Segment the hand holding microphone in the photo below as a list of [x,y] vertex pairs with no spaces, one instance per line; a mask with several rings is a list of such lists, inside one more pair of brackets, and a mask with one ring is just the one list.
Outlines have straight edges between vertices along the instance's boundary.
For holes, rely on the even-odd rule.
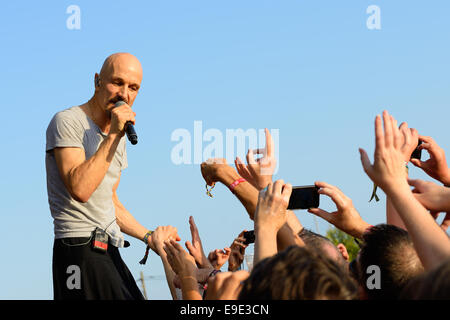
[[[124,125],[124,130],[127,135],[128,139],[133,145],[137,144],[138,140],[138,138],[133,124],[134,122],[134,113],[130,108],[129,112],[131,112],[131,117],[133,118],[132,122],[131,120],[126,121]],[[116,109],[121,106],[127,104],[123,101],[117,101],[114,108],[111,113],[116,113],[116,115],[119,121],[119,113]],[[130,118],[130,116],[128,113],[128,118]]]

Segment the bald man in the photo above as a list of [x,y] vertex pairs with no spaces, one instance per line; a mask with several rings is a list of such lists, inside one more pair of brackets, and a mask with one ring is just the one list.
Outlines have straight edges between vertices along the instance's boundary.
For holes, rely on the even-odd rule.
[[[129,121],[134,124],[136,115],[131,108],[140,88],[143,74],[141,65],[137,58],[127,53],[116,53],[106,59],[100,72],[95,74],[95,93],[89,101],[80,106],[75,106],[57,113],[50,122],[46,134],[46,158],[47,186],[50,209],[54,222],[55,241],[53,251],[53,282],[55,299],[144,299],[133,277],[121,258],[118,249],[130,244],[124,240],[122,232],[138,239],[143,240],[153,249],[153,240],[150,231],[140,224],[124,207],[119,200],[116,191],[120,181],[121,173],[127,166],[126,142],[124,135],[125,124]],[[127,103],[115,108],[115,103],[121,100]]]

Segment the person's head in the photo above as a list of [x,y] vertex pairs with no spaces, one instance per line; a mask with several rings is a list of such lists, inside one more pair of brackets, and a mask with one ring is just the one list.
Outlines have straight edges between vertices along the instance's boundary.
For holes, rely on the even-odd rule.
[[[382,224],[373,227],[363,235],[363,242],[357,258],[355,268],[357,277],[360,287],[362,298],[375,299],[397,299],[405,285],[414,277],[423,272],[423,267],[407,231],[392,225]],[[378,280],[379,286],[374,285]],[[379,269],[379,275],[376,274]],[[373,283],[369,286],[369,282]]]
[[115,103],[121,100],[132,106],[137,95],[140,87],[143,75],[142,67],[138,59],[130,53],[115,53],[106,58],[101,69],[100,74],[96,73],[95,76],[95,93],[93,98],[96,104],[105,110],[110,110],[114,107]]
[[342,243],[336,246],[327,238],[319,234],[313,232],[304,228],[298,234],[305,244],[307,248],[308,248],[338,263],[342,268],[347,269],[348,265],[347,263],[348,257],[348,253],[345,246]]
[[327,299],[348,300],[356,298],[356,284],[344,270],[335,262],[304,247],[292,246],[272,257],[260,261],[253,269],[248,279],[244,281],[238,300],[306,300]]
[[448,259],[436,268],[420,275],[410,281],[403,291],[400,299],[415,300],[422,300],[426,299],[433,300],[446,300],[450,299],[450,259]]

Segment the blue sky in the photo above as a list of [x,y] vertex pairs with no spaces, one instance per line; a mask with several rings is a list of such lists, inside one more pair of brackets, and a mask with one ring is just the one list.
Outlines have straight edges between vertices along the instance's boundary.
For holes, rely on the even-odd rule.
[[[243,208],[224,186],[215,187],[213,200],[206,196],[198,165],[175,165],[170,158],[172,148],[177,144],[170,139],[173,130],[183,128],[193,133],[194,121],[202,121],[203,130],[218,129],[225,135],[226,129],[279,129],[279,170],[276,176],[296,185],[306,185],[321,180],[336,185],[350,197],[365,220],[372,224],[385,222],[384,195],[379,203],[368,203],[372,186],[360,163],[358,146],[373,154],[373,119],[386,108],[400,121],[406,121],[425,135],[431,135],[446,151],[450,150],[448,136],[450,55],[448,1],[323,1],[275,0],[220,1],[190,0],[153,1],[72,1],[6,2],[1,4],[0,38],[2,43],[0,84],[7,95],[2,105],[5,137],[0,184],[3,230],[0,299],[52,299],[51,263],[53,239],[53,226],[47,200],[44,158],[46,128],[53,114],[70,106],[82,104],[92,96],[95,73],[109,54],[121,51],[131,52],[139,58],[144,68],[142,87],[133,107],[137,115],[136,129],[140,140],[137,146],[128,145],[129,168],[123,173],[118,192],[120,199],[139,221],[149,228],[170,224],[177,227],[183,241],[190,240],[188,217],[194,215],[207,252],[228,246],[239,232],[253,227]],[[162,277],[163,271],[159,258],[153,254],[144,268],[138,264],[144,252],[143,243],[133,239],[131,248],[120,250],[123,258],[137,279],[141,270],[148,276]],[[167,284],[157,279],[147,281],[147,291],[151,299],[170,299]],[[366,25],[368,5],[378,5],[381,11],[381,30],[369,30]],[[66,8],[75,4],[81,9],[81,30],[68,30]],[[315,229],[314,218],[303,210],[296,213],[306,227]],[[411,177],[427,178],[418,168],[410,168]],[[324,234],[330,225],[318,219],[318,231]],[[334,209],[330,200],[321,197],[322,209]]]

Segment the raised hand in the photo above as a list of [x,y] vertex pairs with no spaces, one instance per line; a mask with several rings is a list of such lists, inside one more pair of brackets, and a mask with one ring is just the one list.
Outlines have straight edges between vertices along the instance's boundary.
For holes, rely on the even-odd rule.
[[230,256],[231,250],[231,249],[227,247],[222,250],[218,249],[217,249],[209,253],[208,258],[209,261],[214,268],[219,270],[228,260]]
[[381,118],[378,114],[375,121],[375,132],[376,142],[373,166],[365,150],[359,149],[364,170],[374,183],[380,187],[386,192],[400,186],[407,187],[407,177],[405,157],[402,151],[404,143],[404,137],[397,126],[397,122],[386,110],[383,113],[384,131]]
[[424,149],[428,151],[430,158],[426,161],[422,161],[418,159],[412,159],[411,162],[416,166],[420,168],[425,171],[428,175],[437,180],[441,182],[445,185],[450,185],[450,169],[448,168],[444,150],[435,142],[433,138],[426,136],[419,136],[419,138],[422,142],[418,149]]
[[213,159],[209,159],[201,164],[201,172],[204,179],[207,185],[212,186],[214,186],[216,182],[220,181],[221,170],[225,169],[223,168],[228,166],[226,160],[227,159],[219,158],[215,158]]
[[181,278],[184,276],[189,276],[193,275],[195,276],[197,268],[196,266],[194,257],[193,257],[181,247],[181,245],[176,242],[172,240],[165,240],[163,248],[167,255],[167,259],[173,271]]
[[[246,166],[238,156],[235,160],[236,168],[239,174],[256,188],[260,190],[264,189],[272,180],[272,176],[276,167],[276,160],[274,154],[274,142],[268,129],[266,127],[265,131],[266,143],[265,148],[256,150],[250,149],[247,154],[247,164]],[[262,158],[255,159],[255,154],[262,154]]]
[[231,251],[230,256],[228,260],[228,271],[236,271],[238,267],[242,264],[243,260],[244,260],[245,250],[248,246],[249,245],[244,244],[245,240],[244,235],[245,230],[243,230],[233,242],[231,246],[230,247]]
[[260,191],[254,219],[255,223],[255,228],[269,228],[276,232],[279,230],[286,221],[287,217],[286,212],[292,190],[292,185],[288,184],[285,184],[283,180],[279,180],[274,183],[269,183],[266,190]]
[[270,183],[265,190],[260,191],[256,211],[254,217],[255,242],[254,255],[254,264],[256,264],[260,261],[277,253],[277,234],[280,229],[287,221],[287,208],[292,190],[292,186],[289,184],[284,184],[284,180],[277,180],[274,184]]
[[344,232],[356,238],[361,238],[365,231],[370,225],[363,220],[353,205],[352,200],[345,195],[339,188],[324,182],[316,182],[315,184],[319,189],[319,194],[323,194],[329,196],[336,206],[338,211],[328,212],[319,208],[313,208],[308,210],[308,212],[312,213],[322,218]]
[[198,267],[203,268],[210,266],[210,264],[204,253],[198,229],[192,216],[190,216],[189,219],[190,229],[192,240],[192,242],[186,241],[185,245],[189,252],[194,258]]
[[401,150],[404,156],[404,160],[405,162],[409,162],[412,154],[417,147],[419,142],[419,135],[417,130],[413,128],[408,128],[408,123],[404,122],[400,125],[399,129],[403,136],[402,147],[401,145]]

